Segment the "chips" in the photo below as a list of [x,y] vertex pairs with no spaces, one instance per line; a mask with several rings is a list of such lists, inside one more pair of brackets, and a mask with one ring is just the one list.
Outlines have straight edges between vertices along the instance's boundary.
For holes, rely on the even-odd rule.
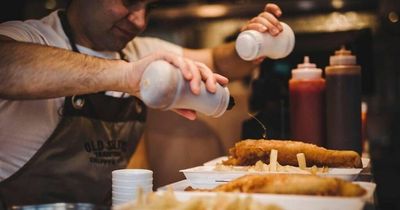
[[270,155],[270,171],[272,172],[276,172],[277,170],[277,166],[278,160],[277,162],[278,154],[277,156],[278,152],[278,151],[274,149],[272,149]]
[[300,169],[305,169],[307,168],[306,164],[305,157],[304,153],[298,153],[296,156],[298,161],[298,165]]
[[176,197],[173,191],[170,189],[167,191],[159,194],[155,193],[151,193],[147,195],[140,194],[136,201],[127,203],[119,206],[115,206],[113,210],[206,210],[210,209],[214,210],[283,210],[276,205],[271,204],[267,205],[262,204],[254,200],[249,196],[242,198],[237,195],[230,195],[222,193],[218,193],[213,196],[209,196],[193,197],[188,200],[184,201],[179,201]]

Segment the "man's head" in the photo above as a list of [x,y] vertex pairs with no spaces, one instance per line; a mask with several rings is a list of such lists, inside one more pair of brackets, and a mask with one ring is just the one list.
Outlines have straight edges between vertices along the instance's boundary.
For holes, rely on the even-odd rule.
[[142,32],[146,28],[147,22],[147,13],[146,8],[156,0],[71,0],[71,3],[67,9],[67,12],[73,32],[75,38],[78,44],[97,50],[102,50],[117,51],[123,49],[127,43]]

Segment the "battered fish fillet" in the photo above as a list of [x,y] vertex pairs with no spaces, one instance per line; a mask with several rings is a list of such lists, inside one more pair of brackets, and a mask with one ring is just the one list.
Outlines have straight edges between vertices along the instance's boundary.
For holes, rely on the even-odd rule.
[[354,151],[349,151],[329,150],[312,144],[295,141],[271,140],[244,140],[235,144],[235,146],[229,150],[230,155],[228,160],[223,162],[224,165],[235,165],[242,166],[253,165],[260,160],[269,165],[270,150],[274,149],[278,151],[278,162],[282,165],[298,166],[298,163],[296,155],[301,152],[305,154],[307,166],[311,166],[315,165],[321,167],[323,166],[341,168],[362,168],[362,164],[361,159],[358,153]]
[[213,189],[214,192],[232,192],[255,193],[291,194],[302,195],[310,195],[333,196],[354,197],[366,194],[366,190],[356,184],[340,179],[328,177],[323,177],[311,175],[294,174],[279,174],[259,175],[253,174],[240,177],[225,184],[220,185]]

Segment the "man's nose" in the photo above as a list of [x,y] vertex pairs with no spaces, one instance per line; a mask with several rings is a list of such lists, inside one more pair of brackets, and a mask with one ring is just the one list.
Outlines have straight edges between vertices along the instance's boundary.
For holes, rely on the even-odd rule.
[[128,20],[133,24],[140,28],[144,28],[146,24],[146,20],[145,11],[146,13],[145,9],[141,9],[139,10],[133,11],[132,10],[128,16]]

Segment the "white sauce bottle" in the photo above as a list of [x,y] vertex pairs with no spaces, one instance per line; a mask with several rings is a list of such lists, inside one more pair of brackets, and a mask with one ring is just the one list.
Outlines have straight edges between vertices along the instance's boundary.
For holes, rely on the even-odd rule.
[[253,30],[248,30],[241,32],[236,40],[236,50],[239,56],[244,60],[250,61],[262,56],[267,56],[268,58],[275,59],[283,58],[290,54],[294,47],[295,42],[295,38],[293,30],[285,23],[281,22],[282,28],[283,26],[283,31],[276,36],[272,36],[271,34],[267,33],[263,33]]
[[189,81],[185,80],[180,70],[171,64],[163,60],[158,60],[149,64],[142,76],[140,84],[140,92],[141,100],[148,106],[155,109],[167,110],[176,109],[191,109],[212,117],[219,117],[228,109],[232,108],[234,104],[233,98],[230,95],[228,88],[217,84],[217,89],[215,93],[207,92],[204,82],[201,83],[199,95],[195,95],[191,90]]

